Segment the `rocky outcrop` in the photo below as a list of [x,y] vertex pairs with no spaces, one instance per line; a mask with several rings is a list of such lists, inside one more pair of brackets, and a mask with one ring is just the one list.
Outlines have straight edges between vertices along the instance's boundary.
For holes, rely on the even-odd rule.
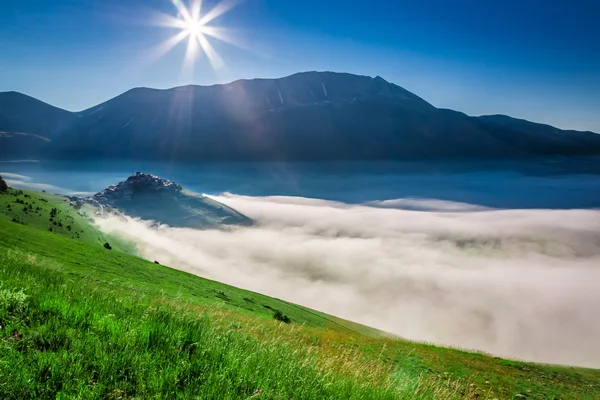
[[0,193],[4,193],[8,191],[9,188],[8,187],[7,183],[5,182],[1,176],[0,177]]

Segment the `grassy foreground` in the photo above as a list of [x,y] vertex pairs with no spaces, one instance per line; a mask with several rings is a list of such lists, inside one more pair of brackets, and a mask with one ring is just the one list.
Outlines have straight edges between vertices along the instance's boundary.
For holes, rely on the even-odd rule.
[[[285,302],[204,279],[137,258],[127,246],[97,231],[86,218],[75,212],[62,197],[31,191],[13,191],[0,197],[0,399],[56,398],[61,399],[146,399],[464,399],[600,399],[600,371],[514,362],[488,356],[383,337],[375,330]],[[290,319],[289,324],[274,319],[275,313]],[[101,246],[108,240],[114,249],[110,251]]]

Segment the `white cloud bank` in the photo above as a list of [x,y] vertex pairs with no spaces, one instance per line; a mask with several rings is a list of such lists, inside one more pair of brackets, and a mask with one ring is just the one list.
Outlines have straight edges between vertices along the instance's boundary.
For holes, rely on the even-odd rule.
[[600,210],[487,210],[462,204],[440,204],[440,211],[421,212],[390,208],[409,205],[411,209],[435,209],[436,202],[415,200],[388,201],[368,206],[353,206],[335,202],[293,197],[247,197],[227,195],[215,198],[257,220],[260,226],[229,231],[203,231],[164,227],[156,229],[141,221],[99,220],[103,230],[120,233],[136,241],[144,257],[192,273],[294,302],[391,332],[407,338],[487,351],[495,354],[534,361],[600,367],[600,319],[596,317],[600,306]]
[[14,188],[18,189],[41,190],[56,194],[79,196],[89,196],[94,194],[94,192],[77,192],[58,186],[32,181],[32,178],[28,176],[6,172],[0,172],[0,176],[4,179],[8,186]]

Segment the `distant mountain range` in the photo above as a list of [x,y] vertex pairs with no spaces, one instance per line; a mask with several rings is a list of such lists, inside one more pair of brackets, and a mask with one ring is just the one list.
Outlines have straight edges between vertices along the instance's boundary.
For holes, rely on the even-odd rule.
[[438,109],[414,94],[381,78],[329,72],[305,72],[278,79],[239,80],[228,84],[208,86],[187,86],[164,90],[136,88],[82,112],[68,112],[17,92],[0,92],[0,159],[23,158],[108,158],[186,161],[275,161],[325,160],[385,160],[427,158],[534,156],[539,155],[579,155],[600,154],[600,135],[590,132],[570,131],[500,115],[473,117],[452,110]]

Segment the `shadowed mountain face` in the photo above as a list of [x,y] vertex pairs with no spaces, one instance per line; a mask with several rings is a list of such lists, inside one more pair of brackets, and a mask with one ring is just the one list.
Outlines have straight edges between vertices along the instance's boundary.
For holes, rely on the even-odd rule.
[[438,109],[417,96],[379,77],[374,78],[329,72],[306,72],[279,79],[240,80],[226,85],[180,87],[166,90],[138,88],[78,114],[53,142],[47,144],[39,153],[45,157],[105,157],[193,161],[216,160],[222,161],[363,160],[457,157],[502,157],[536,155],[575,155],[600,153],[600,135],[588,132],[564,131],[548,126],[502,116],[472,117],[454,111]]
[[35,155],[44,152],[50,142],[73,125],[77,118],[76,114],[50,105],[29,96],[16,92],[0,92],[0,156],[9,155],[13,157]]
[[252,220],[229,207],[205,196],[184,191],[181,186],[173,182],[159,178],[153,175],[138,172],[124,181],[103,190],[84,202],[115,208],[130,216],[148,220],[152,220],[175,227],[206,228],[213,228],[228,225],[252,225]]

